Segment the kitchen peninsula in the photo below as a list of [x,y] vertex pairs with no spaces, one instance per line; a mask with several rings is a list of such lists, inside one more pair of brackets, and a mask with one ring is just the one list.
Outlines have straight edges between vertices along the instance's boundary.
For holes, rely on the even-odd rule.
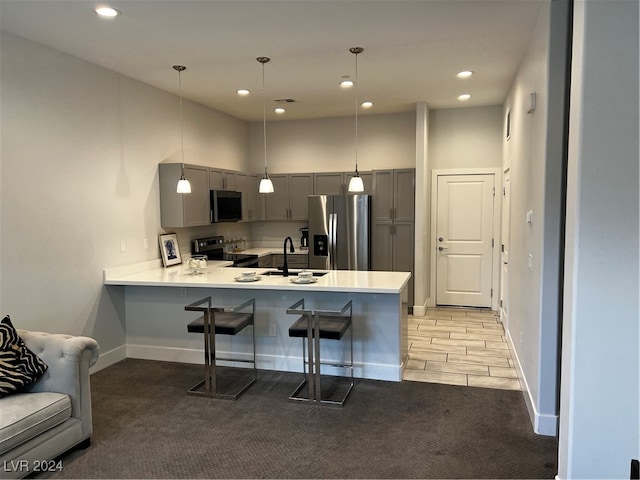
[[[297,318],[286,314],[286,308],[305,297],[306,308],[334,310],[351,299],[353,303],[353,321],[355,377],[401,382],[407,354],[407,288],[410,272],[390,272],[333,270],[317,277],[317,283],[297,284],[290,280],[296,276],[264,275],[270,269],[252,268],[261,279],[251,282],[235,281],[246,269],[227,267],[231,262],[210,262],[204,275],[191,275],[183,264],[166,268],[157,260],[133,265],[104,269],[104,284],[111,288],[123,288],[127,357],[202,364],[202,336],[187,333],[186,326],[196,315],[192,312],[186,312],[183,306],[210,295],[214,305],[232,307],[252,298],[256,300],[256,354],[258,369],[289,371],[302,371],[302,342],[288,336],[288,328]],[[220,336],[216,338],[217,350],[232,358],[248,358],[251,350],[250,330],[234,337]],[[322,357],[341,361],[346,350],[343,342],[326,342],[322,347]],[[328,367],[322,370],[327,374],[340,373]]]

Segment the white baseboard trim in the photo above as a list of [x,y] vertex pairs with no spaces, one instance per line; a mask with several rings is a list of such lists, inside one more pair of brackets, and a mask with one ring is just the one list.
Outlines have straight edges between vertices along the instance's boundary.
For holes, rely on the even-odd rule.
[[[126,348],[126,358],[130,358],[196,364],[202,365],[204,354],[202,350],[156,346],[138,345],[128,344]],[[398,382],[402,380],[402,366],[369,363],[361,364],[356,363],[354,367],[354,377]],[[271,370],[293,372],[302,372],[302,357],[290,357],[267,355],[256,355],[257,368],[263,370]],[[249,360],[251,355],[247,353],[240,353],[218,352],[218,356],[243,360]],[[322,372],[331,375],[346,375],[346,369],[322,365]],[[227,365],[247,368],[247,363],[220,361],[218,365]]]
[[516,351],[514,347],[514,343],[509,331],[506,331],[506,338],[512,358],[513,358],[519,381],[523,387],[523,395],[534,431],[536,434],[548,436],[556,436],[559,418],[558,415],[543,414],[538,411],[534,400],[531,396],[531,391],[529,387]]
[[100,353],[100,355],[95,365],[90,368],[90,374],[95,373],[127,358],[127,350],[125,345],[124,345],[104,353]]
[[427,308],[428,308],[430,304],[430,300],[428,297],[423,305],[414,305],[413,308],[413,315],[415,316],[424,317],[426,314]]

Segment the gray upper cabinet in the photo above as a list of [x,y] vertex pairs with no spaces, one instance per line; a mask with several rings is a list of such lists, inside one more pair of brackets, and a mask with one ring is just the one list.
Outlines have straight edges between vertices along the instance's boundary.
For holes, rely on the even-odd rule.
[[158,165],[159,172],[161,227],[166,228],[187,227],[208,225],[210,221],[209,176],[209,168],[190,165],[184,165],[184,172],[191,185],[191,193],[187,194],[176,193],[176,187],[182,172],[182,164],[167,163]]
[[243,221],[252,221],[260,219],[260,212],[259,195],[258,191],[259,187],[260,176],[256,174],[252,174],[241,172],[236,172],[235,178],[236,182],[236,189],[242,193],[242,215]]
[[[321,195],[335,195],[348,194],[348,188],[349,182],[354,172],[325,172],[321,173],[313,173],[314,187],[314,194]],[[362,177],[365,189],[364,194],[372,194],[373,190],[373,176],[371,172],[361,172],[358,174]]]
[[314,189],[313,187],[314,194],[321,195],[339,195],[344,193],[344,175],[342,172],[326,173],[314,173],[313,175]]
[[210,190],[221,190],[236,191],[236,172],[228,170],[218,169],[210,169],[209,174],[209,186]]
[[373,225],[372,252],[372,270],[393,271],[405,271],[412,272],[412,277],[409,282],[409,304],[413,305],[414,240],[415,216],[415,169],[400,169],[398,170],[388,170],[374,171],[374,194],[372,198],[372,221]]
[[382,170],[373,172],[375,189],[373,200],[373,217],[374,221],[408,221],[413,222],[415,219],[415,169],[402,169],[400,170]]
[[313,193],[313,187],[312,174],[277,174],[270,176],[274,186],[274,193],[263,194],[264,202],[265,220],[306,220],[308,215],[307,210],[307,197]]

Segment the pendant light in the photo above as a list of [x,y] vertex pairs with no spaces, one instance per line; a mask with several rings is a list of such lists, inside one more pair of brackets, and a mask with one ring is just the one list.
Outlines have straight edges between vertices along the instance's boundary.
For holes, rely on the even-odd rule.
[[256,60],[262,64],[262,88],[263,110],[263,129],[264,151],[264,178],[261,179],[259,186],[259,193],[274,193],[274,187],[271,179],[269,178],[267,170],[267,149],[266,126],[266,109],[265,86],[264,64],[270,61],[270,57],[257,57]]
[[361,47],[353,47],[348,50],[355,56],[355,131],[355,155],[356,159],[355,164],[355,174],[350,180],[348,188],[348,191],[356,193],[360,192],[364,192],[364,186],[363,181],[358,172],[358,106],[358,65],[357,60],[358,54],[362,53],[364,49]]
[[190,183],[186,178],[184,172],[184,143],[183,136],[182,95],[181,78],[181,74],[187,67],[179,65],[174,65],[172,68],[178,72],[179,82],[179,104],[180,118],[179,116],[180,124],[181,148],[181,177],[177,184],[176,193],[191,193],[191,187]]

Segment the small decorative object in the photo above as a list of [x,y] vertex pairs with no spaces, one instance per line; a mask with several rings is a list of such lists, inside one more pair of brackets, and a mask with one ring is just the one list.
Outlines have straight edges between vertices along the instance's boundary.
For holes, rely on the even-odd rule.
[[193,255],[187,262],[187,267],[190,273],[194,275],[199,275],[205,273],[207,269],[207,257],[204,255]]
[[164,267],[166,267],[181,264],[182,262],[176,233],[164,234],[159,236],[159,240],[162,259]]

